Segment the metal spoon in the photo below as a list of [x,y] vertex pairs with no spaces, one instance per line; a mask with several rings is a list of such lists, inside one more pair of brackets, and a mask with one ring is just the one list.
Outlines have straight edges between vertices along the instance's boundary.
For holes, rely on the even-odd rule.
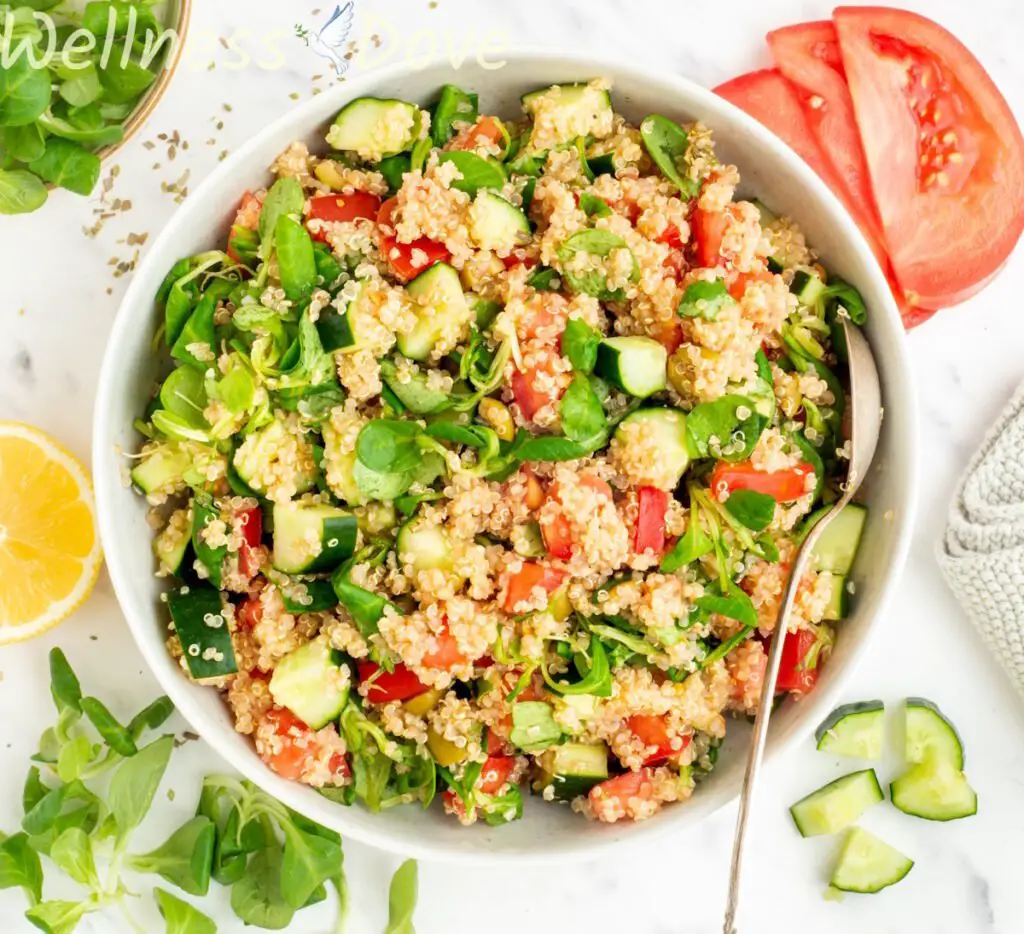
[[723,934],[737,934],[735,923],[738,908],[744,847],[755,787],[761,764],[786,632],[787,621],[804,571],[817,540],[831,521],[852,499],[866,474],[874,456],[880,434],[882,415],[879,377],[870,347],[859,329],[843,317],[842,324],[848,350],[849,394],[852,416],[850,432],[851,459],[844,494],[810,530],[797,553],[782,601],[767,663],[761,697],[755,720],[752,740],[749,750],[734,839],[729,891]]

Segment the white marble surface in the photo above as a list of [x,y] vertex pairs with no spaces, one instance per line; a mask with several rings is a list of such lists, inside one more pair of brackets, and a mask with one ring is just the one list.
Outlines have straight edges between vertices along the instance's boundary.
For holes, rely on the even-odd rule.
[[[844,768],[806,745],[767,773],[754,834],[743,934],[789,934],[793,929],[877,934],[1010,934],[1024,930],[1024,893],[1019,874],[1024,821],[1024,708],[953,602],[932,556],[954,480],[991,419],[1024,374],[1023,253],[1019,249],[995,283],[970,303],[941,315],[908,337],[922,411],[920,517],[903,582],[881,633],[849,687],[848,700],[918,694],[939,701],[960,726],[968,747],[968,771],[982,802],[977,818],[946,826],[911,820],[886,807],[874,810],[864,822],[919,861],[907,881],[884,894],[832,903],[822,899],[831,841],[799,839],[784,807]],[[110,196],[132,200],[132,209],[110,220],[94,240],[83,235],[100,203],[57,192],[43,212],[23,219],[0,218],[0,418],[30,421],[50,431],[84,459],[88,457],[92,403],[101,352],[126,279],[114,277],[110,259],[130,259],[129,233],[155,235],[175,208],[175,198],[160,187],[188,170],[194,184],[230,149],[329,77],[329,67],[293,36],[293,22],[315,27],[326,18],[314,0],[285,4],[268,0],[198,0],[185,60],[165,99],[142,133],[115,158],[122,169]],[[475,54],[485,41],[492,62],[501,43],[539,43],[631,57],[711,84],[767,62],[762,35],[776,25],[828,14],[828,4],[808,0],[711,4],[600,0],[555,4],[457,0],[358,0],[354,36],[365,55],[353,70],[408,54],[415,36],[414,54]],[[557,870],[524,868],[503,872],[422,865],[419,934],[485,929],[492,933],[569,930],[658,934],[712,934],[720,929],[735,808],[728,808],[698,828],[637,854]],[[27,645],[0,649],[0,828],[13,829],[28,757],[52,715],[47,689],[46,651],[62,644],[84,679],[117,710],[129,711],[158,693],[130,638],[106,579],[102,578],[91,601],[56,633]],[[1024,13],[1012,0],[914,0],[908,4],[939,19],[979,55],[1020,116],[1024,116],[1024,60],[1018,56]],[[397,859],[351,843],[345,848],[354,904],[349,930],[355,934],[382,930],[386,911],[386,884]],[[171,774],[175,802],[162,801],[144,833],[155,841],[192,811],[199,775],[221,766],[213,749],[194,741],[176,755]],[[19,895],[0,891],[0,930],[7,934],[27,931]],[[293,930],[314,933],[332,930],[332,910],[325,905],[303,912]],[[242,931],[222,895],[207,902],[224,932]],[[119,918],[84,921],[80,931],[126,931]],[[189,141],[170,163],[160,132]],[[148,930],[162,930],[154,914],[145,915]],[[251,55],[244,68],[234,47]]]

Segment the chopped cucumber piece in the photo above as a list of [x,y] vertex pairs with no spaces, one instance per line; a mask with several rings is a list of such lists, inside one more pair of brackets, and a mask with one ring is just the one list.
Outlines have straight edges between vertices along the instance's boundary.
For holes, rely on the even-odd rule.
[[330,580],[306,580],[297,579],[286,582],[282,581],[277,583],[286,611],[293,614],[324,612],[334,608],[339,602]]
[[829,601],[822,618],[829,621],[839,621],[845,619],[848,613],[849,593],[847,578],[830,572],[821,572],[818,577],[828,579],[831,588]]
[[818,728],[816,736],[818,750],[836,755],[847,756],[868,760],[879,760],[882,756],[884,744],[884,703],[878,700],[843,705],[834,710]]
[[284,573],[308,573],[333,569],[355,552],[358,531],[356,518],[351,512],[336,507],[300,501],[275,505],[273,511],[273,566]]
[[223,614],[222,596],[218,589],[205,585],[181,588],[168,594],[168,605],[190,675],[197,682],[236,673],[238,669],[230,632]]
[[681,410],[661,407],[657,408],[642,409],[626,417],[616,429],[616,436],[622,441],[628,444],[631,431],[626,425],[643,425],[653,436],[660,454],[667,468],[671,468],[674,479],[673,488],[677,485],[688,467],[690,460],[686,429],[686,416]]
[[480,191],[469,211],[469,230],[471,236],[481,249],[506,250],[525,240],[530,234],[530,225],[525,214],[504,198],[490,191]]
[[588,793],[592,787],[608,778],[608,747],[603,743],[591,744],[567,743],[542,753],[538,761],[542,771],[541,776],[542,787],[553,786],[555,797],[565,801]]
[[451,567],[452,560],[450,543],[448,537],[442,528],[423,519],[413,519],[403,525],[396,538],[396,546],[399,559],[403,564],[407,563],[416,571],[428,570],[437,568],[446,569]]
[[361,158],[373,161],[408,150],[418,138],[422,121],[422,114],[415,105],[399,100],[364,97],[352,101],[339,112],[326,136],[327,143],[336,150],[356,152]]
[[513,728],[510,733],[510,741],[525,752],[534,753],[543,751],[556,744],[562,735],[561,728],[554,719],[551,705],[543,702],[527,701],[514,703],[512,707]]
[[933,757],[913,766],[890,784],[891,802],[904,813],[934,821],[949,821],[974,815],[977,811],[977,796],[964,775],[954,764],[937,757]]
[[853,824],[871,807],[885,798],[873,769],[866,769],[842,777],[813,792],[793,805],[789,810],[801,835],[805,837],[836,833]]
[[211,547],[207,542],[203,533],[207,526],[220,519],[220,514],[214,507],[210,498],[206,495],[196,496],[193,501],[193,521],[191,539],[194,551],[198,560],[206,571],[207,578],[213,586],[219,589],[221,585],[224,560],[227,554],[227,544]]
[[275,703],[288,709],[313,730],[321,729],[338,716],[348,701],[350,678],[347,666],[341,664],[339,651],[332,650],[324,638],[319,638],[297,648],[278,661],[269,684],[269,691]]
[[[260,477],[270,463],[277,461],[280,451],[288,440],[288,432],[282,422],[275,420],[263,428],[247,436],[245,442],[235,450],[232,463],[238,476],[249,488],[261,494],[266,492]],[[315,488],[316,484],[316,469],[299,473],[295,476],[296,494],[301,494]]]
[[894,848],[862,828],[854,827],[849,830],[840,852],[837,864],[829,882],[834,888],[844,891],[868,894],[877,892],[902,880],[913,867],[914,862]]
[[856,503],[850,503],[834,518],[824,530],[814,546],[813,556],[816,569],[842,576],[849,575],[855,558],[867,516],[867,507]]
[[584,83],[558,85],[532,92],[521,97],[523,109],[536,123],[543,121],[545,131],[544,148],[550,148],[567,143],[578,137],[596,136],[601,137],[608,135],[613,124],[613,110],[609,92]]
[[965,761],[963,744],[955,727],[934,703],[922,698],[910,697],[905,700],[905,756],[910,763],[922,763],[931,758],[936,758],[952,765],[958,770],[963,770]]
[[405,379],[400,379],[398,369],[391,359],[383,359],[380,365],[382,379],[408,410],[418,415],[426,415],[435,414],[451,407],[453,401],[447,392],[429,387],[428,373],[421,371],[407,374]]
[[[190,542],[190,536],[185,528],[179,528],[172,521],[154,540],[154,552],[160,564],[161,571],[176,575],[180,573]],[[183,516],[187,518],[187,513],[182,509]]]
[[421,361],[428,359],[436,344],[444,337],[454,343],[454,339],[462,333],[474,316],[466,299],[456,270],[448,264],[439,262],[415,278],[407,287],[407,294],[416,302],[418,321],[411,332],[398,335],[397,342],[400,352],[410,359]]
[[192,467],[192,456],[174,445],[164,445],[146,457],[130,472],[131,480],[142,492],[148,495],[173,490],[182,483],[184,475]]
[[796,295],[801,305],[813,305],[820,298],[826,287],[824,281],[815,274],[801,269],[795,273],[789,290]]
[[337,351],[351,352],[358,349],[365,344],[366,321],[373,316],[373,310],[370,306],[369,287],[366,283],[361,283],[358,292],[342,313],[336,310],[333,306],[329,306],[321,311],[316,325],[323,349],[329,353]]
[[665,389],[667,381],[667,351],[659,342],[651,338],[639,336],[605,338],[599,346],[596,367],[597,374],[623,391],[636,397],[643,398]]

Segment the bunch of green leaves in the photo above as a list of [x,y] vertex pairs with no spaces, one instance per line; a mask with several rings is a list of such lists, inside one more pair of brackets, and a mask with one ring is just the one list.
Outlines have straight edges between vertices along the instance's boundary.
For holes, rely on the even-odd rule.
[[[160,44],[161,29],[149,0],[98,0],[87,4],[81,16],[63,12],[55,0],[32,0],[20,6],[5,7],[5,56],[0,65],[0,214],[26,213],[39,209],[47,199],[47,183],[84,195],[92,193],[101,171],[98,150],[123,139],[125,122],[156,78],[165,49]],[[33,14],[47,10],[50,18],[44,29]]]
[[436,794],[436,768],[432,757],[412,743],[394,739],[367,717],[354,697],[350,698],[339,719],[340,730],[345,739],[351,763],[353,784],[345,788],[340,800],[348,805],[354,798],[361,800],[374,812],[417,801],[426,809]]

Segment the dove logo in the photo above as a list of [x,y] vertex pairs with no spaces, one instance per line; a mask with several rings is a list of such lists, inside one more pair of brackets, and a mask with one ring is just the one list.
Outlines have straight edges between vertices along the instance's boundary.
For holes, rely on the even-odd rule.
[[316,32],[301,30],[300,35],[317,55],[330,61],[338,75],[342,75],[347,70],[351,53],[347,48],[348,40],[353,27],[355,5],[354,0],[348,0],[343,4],[337,5],[327,22]]

